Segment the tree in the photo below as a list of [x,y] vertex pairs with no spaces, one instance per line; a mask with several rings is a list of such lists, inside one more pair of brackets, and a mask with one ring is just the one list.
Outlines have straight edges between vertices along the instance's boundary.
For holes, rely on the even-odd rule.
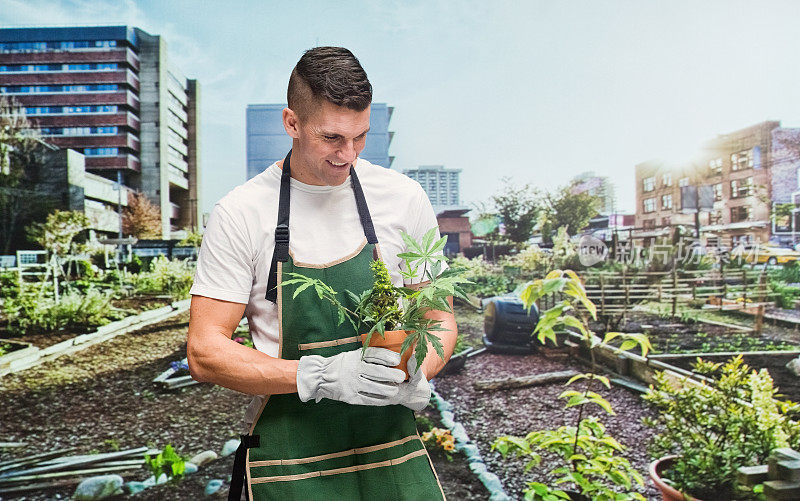
[[562,227],[571,234],[576,234],[586,227],[590,219],[596,215],[599,204],[599,198],[586,192],[574,194],[570,186],[561,188],[556,194],[548,193],[544,198],[545,209],[542,224],[542,237],[547,242],[551,242],[553,232]]
[[82,211],[69,211],[55,210],[47,216],[46,223],[33,223],[25,228],[29,239],[37,243],[57,257],[62,258],[70,253],[73,249],[75,237],[92,225],[89,219]]
[[530,239],[542,208],[540,194],[528,184],[517,185],[509,178],[503,178],[504,186],[501,193],[492,196],[497,215],[502,219],[505,229],[505,235],[507,239],[517,244],[521,244]]
[[160,209],[147,198],[145,194],[141,193],[130,193],[128,199],[128,207],[123,211],[122,223],[123,233],[140,239],[151,238],[159,238],[161,235],[161,216]]
[[[43,143],[38,132],[27,119],[22,108],[13,100],[0,95],[0,253],[4,254],[9,252],[16,242],[22,242],[22,229],[38,216],[43,218],[51,204],[47,198],[36,192],[36,175],[42,163],[40,153]],[[37,203],[30,202],[37,199]]]

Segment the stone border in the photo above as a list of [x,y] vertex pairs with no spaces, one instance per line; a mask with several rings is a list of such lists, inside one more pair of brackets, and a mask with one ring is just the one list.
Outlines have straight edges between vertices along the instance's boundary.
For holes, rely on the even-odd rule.
[[456,449],[464,454],[467,458],[470,470],[474,473],[490,493],[489,501],[510,501],[511,499],[506,493],[499,478],[488,470],[475,443],[470,440],[462,424],[455,421],[455,417],[452,411],[452,405],[440,396],[435,390],[433,381],[430,381],[432,398],[440,413],[442,425],[450,430],[456,442]]
[[4,366],[0,364],[0,377],[21,371],[55,359],[65,355],[80,351],[93,345],[104,342],[119,335],[131,332],[164,320],[189,310],[190,299],[177,301],[157,309],[147,311],[101,326],[94,333],[83,334],[42,349],[31,346],[32,350],[27,352],[25,356],[19,356]]

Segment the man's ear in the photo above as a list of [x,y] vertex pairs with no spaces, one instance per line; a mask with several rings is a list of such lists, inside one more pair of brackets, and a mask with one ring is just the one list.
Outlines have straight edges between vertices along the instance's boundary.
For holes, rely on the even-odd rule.
[[288,135],[294,139],[299,139],[299,126],[297,114],[288,107],[283,109],[282,116],[283,124],[286,131]]

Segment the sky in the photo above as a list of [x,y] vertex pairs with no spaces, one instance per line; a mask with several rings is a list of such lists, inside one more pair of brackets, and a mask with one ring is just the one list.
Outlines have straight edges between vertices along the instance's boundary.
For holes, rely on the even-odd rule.
[[766,120],[781,120],[784,127],[800,126],[800,66],[797,59],[797,28],[800,17],[800,1],[675,0],[497,1],[401,1],[129,0],[0,0],[0,27],[127,24],[164,37],[171,59],[188,78],[197,78],[201,86],[201,132],[202,204],[205,211],[246,177],[245,111],[248,104],[284,102],[289,73],[304,50],[319,45],[346,46],[359,58],[374,87],[374,102],[385,102],[395,108],[389,130],[396,132],[390,150],[397,171],[435,163],[461,170],[462,204],[477,208],[503,189],[505,177],[516,186],[526,183],[543,190],[554,190],[585,170],[609,177],[615,186],[619,211],[634,211],[634,165],[653,158],[679,161],[690,157],[702,141]]

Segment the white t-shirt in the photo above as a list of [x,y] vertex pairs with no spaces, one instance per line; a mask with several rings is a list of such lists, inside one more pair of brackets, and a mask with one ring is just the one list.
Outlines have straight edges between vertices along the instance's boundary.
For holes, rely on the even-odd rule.
[[[275,163],[260,174],[231,191],[216,204],[208,221],[199,255],[195,277],[190,294],[246,304],[245,312],[255,347],[268,355],[278,356],[279,339],[276,304],[266,300],[265,295],[274,246],[274,232],[277,222],[281,169]],[[290,179],[290,251],[295,261],[311,264],[326,264],[351,254],[361,246],[365,239],[349,177],[341,186],[312,186]],[[373,222],[381,251],[393,282],[398,286],[404,284],[400,273],[402,262],[396,255],[407,250],[399,232],[404,231],[418,241],[431,227],[437,227],[436,217],[426,193],[417,182],[397,172],[358,159],[355,166]]]

